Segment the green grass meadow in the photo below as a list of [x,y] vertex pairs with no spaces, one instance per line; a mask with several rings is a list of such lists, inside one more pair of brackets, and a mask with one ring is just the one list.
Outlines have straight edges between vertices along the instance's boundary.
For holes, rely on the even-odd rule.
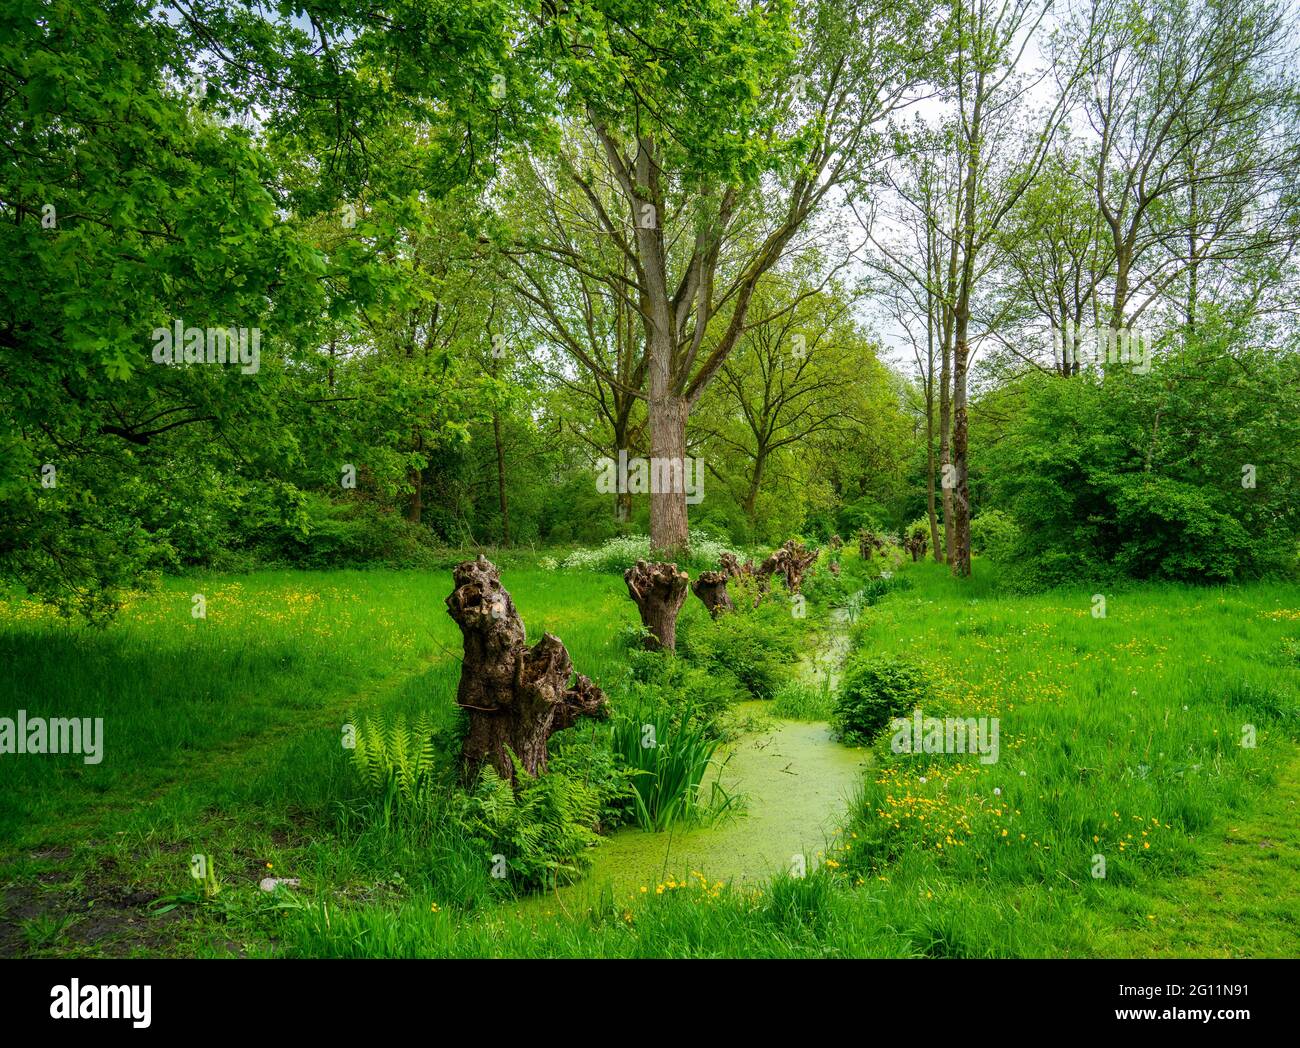
[[[777,876],[762,885],[711,883],[691,870],[668,869],[663,882],[626,896],[595,892],[581,903],[504,897],[479,856],[432,809],[418,833],[364,819],[339,739],[342,725],[362,715],[426,714],[453,730],[461,635],[445,611],[451,571],[291,571],[169,579],[102,631],[64,620],[15,594],[0,604],[0,715],[104,717],[104,761],[86,766],[78,755],[0,757],[0,953],[10,956],[1294,956],[1300,952],[1300,589],[1276,583],[1214,588],[1140,584],[1105,594],[1105,616],[1085,590],[1018,596],[1003,591],[990,564],[959,586],[942,566],[924,563],[904,569],[909,585],[860,610],[848,630],[855,650],[897,655],[924,667],[933,683],[925,714],[999,718],[1000,759],[987,765],[973,755],[898,755],[880,738],[843,824],[803,877]],[[578,669],[603,684],[617,704],[635,612],[618,575],[542,568],[523,558],[501,572],[534,641],[547,629],[564,640]],[[771,704],[775,718],[825,719],[828,693],[797,682],[795,666]],[[832,625],[817,603],[801,626],[809,650],[825,642]],[[221,890],[205,898],[190,873],[192,855],[207,856]],[[682,614],[690,631],[713,626],[693,597]],[[266,893],[257,884],[265,876],[298,878],[298,888]],[[206,618],[192,616],[196,593],[206,602]]]

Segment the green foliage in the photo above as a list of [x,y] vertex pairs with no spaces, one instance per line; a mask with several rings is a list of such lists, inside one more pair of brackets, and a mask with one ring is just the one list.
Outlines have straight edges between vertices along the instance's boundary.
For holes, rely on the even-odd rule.
[[913,585],[912,580],[905,575],[892,573],[887,576],[880,575],[866,581],[862,587],[857,592],[861,593],[861,600],[867,606],[873,606],[890,593],[909,590]]
[[319,495],[307,494],[302,501],[302,512],[295,527],[287,527],[278,520],[267,520],[253,535],[256,551],[268,563],[285,563],[307,568],[325,568],[345,564],[351,566],[430,567],[435,558],[428,530],[414,525],[372,501],[352,500],[338,503]]
[[884,530],[886,514],[877,501],[867,496],[862,496],[850,501],[846,501],[840,508],[835,521],[837,531],[848,542],[855,542],[855,537],[860,530],[879,531]]
[[544,888],[575,880],[591,865],[589,850],[600,840],[595,831],[603,806],[599,788],[569,773],[554,771],[534,777],[516,763],[517,782],[514,788],[490,766],[484,767],[471,787],[457,798],[456,818],[465,835],[482,850],[485,866],[497,861],[492,857],[501,855],[509,872],[508,885],[516,890]]
[[[664,704],[675,709],[690,709],[711,737],[721,738],[725,733],[724,716],[733,703],[745,697],[742,684],[733,676],[721,675],[684,657],[655,650],[647,650],[639,641],[646,633],[640,625],[628,628],[629,646],[627,656],[630,676],[625,692],[628,702],[651,701]],[[679,624],[679,647],[684,653],[681,628]]]
[[833,722],[834,728],[845,742],[857,745],[868,743],[894,718],[902,715],[921,705],[931,693],[932,685],[924,668],[895,656],[866,654],[854,657],[845,668],[836,701]]
[[388,720],[365,716],[352,725],[352,748],[347,751],[351,770],[363,788],[378,800],[383,823],[389,826],[395,814],[407,814],[427,803],[436,768],[433,721],[424,713],[410,723],[400,713]]
[[[845,574],[841,555],[832,553],[829,549],[823,549],[818,561],[804,578],[800,591],[806,601],[814,605],[832,606],[840,602],[855,584],[855,580]],[[833,557],[841,557],[841,573],[837,575],[830,573],[828,565]]]
[[[288,460],[301,448],[302,420],[285,391],[285,360],[313,342],[313,321],[326,306],[326,261],[294,222],[280,222],[276,166],[247,130],[219,117],[190,91],[193,53],[180,26],[137,2],[106,5],[27,4],[5,10],[0,31],[0,113],[11,147],[0,164],[0,183],[5,186],[0,245],[8,276],[0,285],[0,397],[0,572],[19,579],[42,598],[97,620],[116,609],[117,594],[145,572],[181,557],[212,499],[213,460],[228,477]],[[263,330],[257,374],[224,365],[165,365],[152,360],[155,328],[168,328],[175,319],[189,327]],[[46,465],[57,470],[57,486],[41,485]],[[298,360],[304,375],[314,372],[310,360]]]
[[643,829],[661,831],[681,823],[699,822],[719,815],[730,806],[731,800],[715,782],[708,798],[702,797],[702,783],[720,744],[705,722],[690,708],[672,709],[661,703],[644,700],[627,705],[615,719],[611,731],[612,750],[632,773],[636,821]]
[[580,782],[594,791],[599,803],[598,817],[594,827],[603,835],[635,820],[634,790],[632,784],[633,771],[622,762],[612,747],[608,727],[589,720],[585,729],[576,728],[557,733],[550,741],[549,774],[559,774]]
[[769,897],[763,915],[781,934],[788,935],[822,931],[830,921],[834,902],[835,886],[833,880],[819,871],[800,877],[785,875],[774,877],[767,888]]
[[679,626],[679,645],[684,657],[716,679],[735,681],[749,696],[759,699],[771,698],[781,681],[788,676],[790,666],[798,659],[802,628],[800,621],[793,616],[791,605],[779,595],[771,595],[753,609],[742,599],[736,602],[736,610],[712,620],[701,619]]
[[1150,374],[1136,374],[1121,366],[1107,368],[1104,383],[1090,371],[1072,377],[1032,376],[1019,383],[1019,404],[1002,438],[983,451],[979,468],[988,481],[993,505],[1012,515],[1021,530],[1014,561],[1020,576],[1039,585],[1081,580],[1093,585],[1122,576],[1211,582],[1295,569],[1300,505],[1293,497],[1291,447],[1282,418],[1300,411],[1300,356],[1250,348],[1224,328],[1207,323],[1181,352],[1156,353]]
[[1011,515],[997,509],[989,508],[981,512],[970,521],[972,554],[986,557],[995,562],[1007,562],[1013,557],[1020,540],[1019,529]]
[[772,699],[770,710],[774,717],[811,721],[830,721],[834,713],[835,695],[830,686],[830,675],[826,674],[817,685],[801,681],[788,681],[782,684]]

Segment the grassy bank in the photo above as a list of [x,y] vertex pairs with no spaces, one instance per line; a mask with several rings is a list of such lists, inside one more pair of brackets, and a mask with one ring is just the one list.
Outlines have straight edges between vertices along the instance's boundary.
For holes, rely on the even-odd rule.
[[[430,711],[444,727],[453,723],[460,636],[443,608],[450,572],[290,572],[170,581],[103,632],[67,624],[19,600],[0,604],[0,713],[105,717],[105,760],[92,766],[71,755],[0,759],[0,878],[5,886],[0,949],[5,954],[575,955],[600,956],[1294,954],[1300,943],[1293,903],[1299,883],[1294,814],[1300,592],[1269,584],[1222,589],[1148,585],[1106,595],[1106,617],[1094,617],[1093,593],[1002,596],[988,567],[961,588],[933,564],[908,567],[910,586],[861,611],[853,628],[857,651],[892,654],[924,668],[932,685],[925,713],[999,718],[1000,759],[989,765],[972,756],[899,756],[882,744],[828,863],[812,856],[810,876],[733,889],[678,868],[629,897],[598,896],[582,907],[520,908],[499,899],[484,862],[436,824],[414,834],[373,824],[359,812],[339,742],[339,725],[358,714]],[[627,657],[620,633],[636,619],[617,575],[519,566],[504,574],[534,640],[544,628],[563,638],[580,670],[605,683],[625,676]],[[223,890],[200,902],[189,869],[193,854],[209,855]],[[299,891],[259,892],[262,876],[299,877]],[[693,597],[686,610],[688,630],[710,627]],[[205,596],[206,619],[192,617],[193,594]],[[1106,877],[1093,877],[1096,855],[1104,856]],[[820,627],[815,604],[807,636]],[[1240,745],[1250,724],[1255,746]]]

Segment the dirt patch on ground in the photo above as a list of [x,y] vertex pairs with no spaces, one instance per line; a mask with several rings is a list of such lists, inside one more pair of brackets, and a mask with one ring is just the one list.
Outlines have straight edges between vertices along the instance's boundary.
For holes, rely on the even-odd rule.
[[156,894],[118,884],[98,884],[94,890],[62,891],[42,887],[39,880],[6,886],[0,899],[0,957],[79,956],[126,956],[132,954],[161,955],[174,943],[185,919],[179,911],[156,917],[147,911]]

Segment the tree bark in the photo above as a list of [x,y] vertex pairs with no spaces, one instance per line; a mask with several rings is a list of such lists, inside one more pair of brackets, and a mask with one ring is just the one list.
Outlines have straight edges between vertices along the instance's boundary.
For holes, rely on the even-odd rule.
[[481,556],[475,561],[458,564],[453,574],[455,588],[446,600],[448,612],[462,630],[464,649],[456,702],[466,711],[470,722],[462,747],[462,771],[468,779],[487,763],[504,779],[516,783],[515,760],[530,776],[546,772],[548,760],[547,741],[552,734],[572,725],[581,715],[602,716],[609,712],[605,694],[583,674],[573,679],[572,659],[559,639],[547,632],[531,649],[526,646],[526,630],[509,594],[500,583],[498,568]]
[[927,512],[934,558],[937,564],[943,562],[940,549],[936,507],[936,478],[934,388],[934,305],[932,293],[927,289],[927,369],[924,380],[926,419],[927,485]]
[[[651,479],[671,475],[683,482],[671,486],[674,490],[653,490],[666,485],[652,483],[650,524],[651,554],[666,563],[686,556],[689,542],[687,508],[684,478],[686,451],[686,423],[690,408],[686,399],[666,393],[658,396],[652,392],[649,404],[651,443]],[[675,470],[655,469],[655,459],[660,463],[675,463]]]
[[744,576],[753,576],[755,572],[755,567],[752,559],[748,560],[742,565],[735,553],[725,552],[720,557],[721,570],[730,578],[740,578]]
[[[950,313],[945,319],[941,350],[939,466],[947,473],[946,467],[952,466],[951,437],[952,422],[951,395],[952,369],[952,324]],[[939,550],[936,544],[936,555],[941,563],[949,561],[953,545],[953,509],[951,488],[945,482],[941,491],[941,500],[943,513],[944,541],[942,558],[938,557]]]
[[749,487],[743,505],[744,512],[752,525],[756,524],[756,510],[757,498],[760,490],[762,475],[764,470],[766,453],[761,446],[755,457]]
[[799,593],[804,575],[809,567],[815,562],[820,552],[817,547],[809,550],[792,539],[787,541],[763,562],[759,570],[760,575],[770,578],[773,574],[779,574],[783,578],[788,592],[792,594]]
[[649,563],[639,560],[634,567],[626,570],[624,578],[631,598],[638,607],[642,623],[650,632],[646,646],[652,650],[675,651],[676,620],[686,596],[689,576],[672,563]]
[[959,313],[954,369],[952,462],[954,483],[951,490],[953,527],[947,556],[953,576],[966,577],[971,574],[969,491],[967,482],[968,438],[967,373],[969,348],[967,342],[966,317]]
[[509,515],[506,490],[504,449],[501,432],[500,415],[494,412],[493,419],[494,438],[497,462],[497,471],[499,506],[503,522],[502,543],[505,547],[510,545],[510,532]]
[[712,618],[717,619],[722,613],[735,610],[727,589],[728,574],[723,571],[704,571],[691,584],[692,591],[708,609]]

